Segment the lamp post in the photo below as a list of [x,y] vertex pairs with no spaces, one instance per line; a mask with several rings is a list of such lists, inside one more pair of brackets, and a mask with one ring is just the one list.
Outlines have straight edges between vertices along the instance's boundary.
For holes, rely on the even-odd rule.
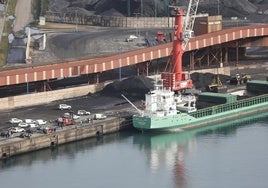
[[138,27],[138,15],[140,15],[140,13],[136,13],[138,12],[134,13],[134,14],[136,18],[136,36],[140,35],[139,34]]

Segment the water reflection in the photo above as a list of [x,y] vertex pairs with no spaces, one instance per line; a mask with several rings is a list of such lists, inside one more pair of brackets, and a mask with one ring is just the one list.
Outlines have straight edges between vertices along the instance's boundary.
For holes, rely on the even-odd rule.
[[9,168],[15,166],[30,166],[34,164],[35,163],[48,163],[53,160],[57,160],[59,158],[67,158],[70,160],[75,160],[77,153],[82,153],[101,145],[114,142],[123,142],[125,138],[129,138],[132,134],[131,132],[127,132],[123,134],[119,133],[103,136],[105,137],[92,138],[79,141],[70,143],[63,145],[61,145],[57,147],[44,149],[37,151],[32,152],[9,158],[0,162],[0,170],[2,169]]
[[228,121],[208,127],[204,127],[197,129],[189,131],[168,133],[154,133],[146,132],[142,134],[137,134],[133,135],[133,144],[137,146],[141,150],[145,153],[148,160],[152,173],[156,173],[159,171],[163,171],[163,169],[168,169],[169,173],[173,173],[174,180],[175,187],[187,187],[187,180],[189,180],[188,173],[189,169],[187,169],[185,164],[186,156],[190,154],[195,152],[197,148],[197,138],[201,136],[210,135],[215,135],[218,137],[230,137],[235,136],[238,129],[243,126],[247,126],[252,123],[258,121],[268,121],[268,112],[266,113],[260,114],[233,121]]

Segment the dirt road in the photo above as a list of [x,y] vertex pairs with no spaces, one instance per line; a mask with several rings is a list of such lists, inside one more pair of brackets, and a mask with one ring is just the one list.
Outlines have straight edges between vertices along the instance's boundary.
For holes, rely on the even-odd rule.
[[24,27],[28,25],[32,20],[33,22],[33,17],[31,13],[31,0],[19,0],[16,5],[15,12],[15,16],[16,18],[14,22],[14,29],[13,27],[14,32],[17,32],[24,29]]

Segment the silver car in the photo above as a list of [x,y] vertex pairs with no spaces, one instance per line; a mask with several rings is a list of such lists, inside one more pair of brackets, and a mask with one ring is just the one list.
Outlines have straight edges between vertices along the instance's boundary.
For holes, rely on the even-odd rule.
[[58,108],[61,110],[70,110],[72,107],[70,105],[64,104],[59,104]]

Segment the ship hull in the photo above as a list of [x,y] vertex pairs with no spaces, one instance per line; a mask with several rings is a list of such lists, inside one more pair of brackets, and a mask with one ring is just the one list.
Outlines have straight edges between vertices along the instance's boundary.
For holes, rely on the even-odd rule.
[[[257,104],[253,104],[248,106],[237,108],[231,110],[227,110],[222,112],[217,112],[201,117],[194,117],[190,114],[184,113],[180,113],[172,116],[150,117],[135,115],[133,117],[133,126],[138,129],[144,131],[161,131],[184,130],[191,129],[204,126],[212,125],[217,123],[221,123],[227,121],[236,121],[244,117],[258,115],[263,114],[268,112],[268,102],[267,97],[264,101]],[[232,103],[228,105],[233,105]]]

